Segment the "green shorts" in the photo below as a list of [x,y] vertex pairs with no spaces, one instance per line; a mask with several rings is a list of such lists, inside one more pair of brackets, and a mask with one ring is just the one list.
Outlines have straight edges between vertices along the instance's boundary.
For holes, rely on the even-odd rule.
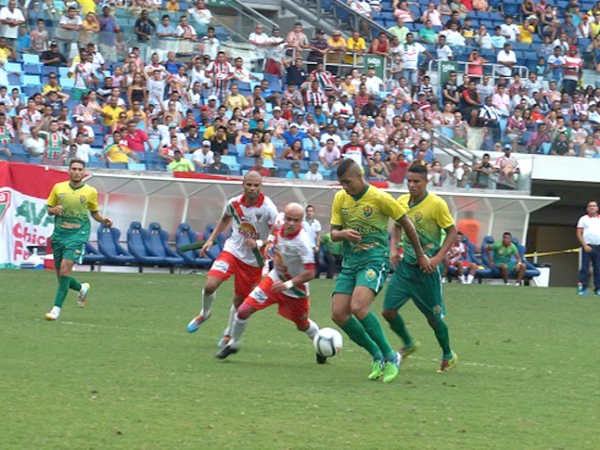
[[380,292],[384,285],[389,268],[389,263],[387,259],[375,259],[363,265],[358,266],[354,268],[343,267],[336,281],[333,293],[352,295],[355,287],[360,286],[364,286],[370,288],[376,295]]
[[419,310],[427,316],[433,316],[443,318],[445,314],[445,307],[442,296],[442,290],[441,277],[438,269],[434,273],[428,274],[424,273],[418,266],[411,265],[402,261],[396,269],[389,282],[384,301],[384,310],[396,310],[403,306],[408,300],[412,298]]
[[81,100],[81,98],[85,95],[89,93],[89,89],[84,89],[77,88],[73,89],[71,98],[74,100]]
[[84,237],[80,236],[72,236],[66,237],[52,237],[52,247],[55,267],[59,268],[63,259],[73,261],[78,264],[81,264],[84,256],[85,244],[87,240],[87,236]]

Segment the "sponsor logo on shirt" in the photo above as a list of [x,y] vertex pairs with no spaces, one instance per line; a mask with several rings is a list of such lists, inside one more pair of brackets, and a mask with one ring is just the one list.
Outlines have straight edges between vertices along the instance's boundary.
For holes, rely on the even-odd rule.
[[213,265],[211,269],[212,270],[219,271],[217,272],[227,273],[229,268],[229,263],[225,261],[216,261]]

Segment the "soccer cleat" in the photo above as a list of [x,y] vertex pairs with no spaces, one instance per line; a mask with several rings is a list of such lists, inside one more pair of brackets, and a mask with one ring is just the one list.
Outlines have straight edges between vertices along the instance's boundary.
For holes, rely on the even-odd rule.
[[79,307],[84,307],[86,306],[87,296],[88,293],[90,288],[90,284],[88,283],[82,283],[81,285],[81,289],[80,289],[77,301]]
[[218,343],[218,347],[225,347],[229,344],[231,340],[231,336],[228,334],[224,334]]
[[600,289],[596,289],[594,292],[594,295],[600,296]]
[[449,371],[455,364],[458,360],[458,357],[456,353],[452,352],[452,357],[449,359],[445,359],[443,360],[441,365],[437,372],[440,373],[444,373]]
[[210,317],[210,314],[209,314],[205,316],[199,315],[197,316],[191,320],[187,327],[187,330],[189,333],[193,333],[197,331],[200,326]]
[[226,359],[229,355],[234,354],[238,352],[238,349],[233,347],[229,345],[227,345],[217,352],[215,356],[219,359]]
[[383,369],[384,365],[383,361],[379,360],[374,360],[372,363],[372,368],[371,372],[368,377],[369,380],[376,380],[383,376]]
[[582,296],[586,296],[588,295],[588,291],[586,287],[581,285],[578,285],[577,290],[578,295]]
[[396,353],[396,358],[392,361],[386,361],[383,372],[383,382],[388,383],[394,380],[398,376],[400,369],[400,364],[402,357],[400,353]]
[[45,314],[45,319],[49,321],[55,321],[58,319],[59,315],[60,314],[53,309],[49,313]]
[[444,284],[448,283],[448,278],[446,277],[442,277],[442,283]]
[[402,358],[404,358],[410,355],[415,352],[419,349],[421,345],[419,341],[415,341],[409,346],[405,346],[400,349],[399,350],[399,354],[400,354]]
[[317,364],[325,364],[327,361],[327,357],[325,357],[321,355],[318,353],[316,353],[316,360]]

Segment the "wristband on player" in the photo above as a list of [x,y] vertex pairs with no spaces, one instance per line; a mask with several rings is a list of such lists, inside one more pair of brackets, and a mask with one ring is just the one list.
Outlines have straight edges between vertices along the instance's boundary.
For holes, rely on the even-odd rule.
[[262,240],[258,239],[255,241],[256,243],[257,248],[262,248],[264,244],[264,242]]
[[289,280],[284,283],[284,287],[287,289],[292,289],[294,286],[294,284],[292,280]]
[[273,243],[275,239],[275,236],[272,234],[270,234],[267,239],[268,244],[269,243]]

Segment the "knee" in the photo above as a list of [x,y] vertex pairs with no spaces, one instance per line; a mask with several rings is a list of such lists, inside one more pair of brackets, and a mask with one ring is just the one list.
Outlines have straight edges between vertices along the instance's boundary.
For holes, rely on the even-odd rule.
[[369,310],[369,305],[368,303],[360,302],[352,302],[351,307],[351,314],[358,318],[363,318],[368,314]]
[[429,325],[431,328],[435,328],[438,326],[438,322],[437,318],[433,316],[430,316],[426,318]]
[[391,321],[397,316],[397,311],[393,310],[383,310],[382,313],[382,315],[386,321],[390,322]]
[[349,314],[346,310],[338,309],[334,308],[332,311],[332,318],[333,322],[340,326],[346,322],[349,318]]
[[252,308],[248,305],[244,303],[239,307],[237,311],[237,315],[238,319],[243,320],[245,320],[249,318],[252,314],[254,312]]

